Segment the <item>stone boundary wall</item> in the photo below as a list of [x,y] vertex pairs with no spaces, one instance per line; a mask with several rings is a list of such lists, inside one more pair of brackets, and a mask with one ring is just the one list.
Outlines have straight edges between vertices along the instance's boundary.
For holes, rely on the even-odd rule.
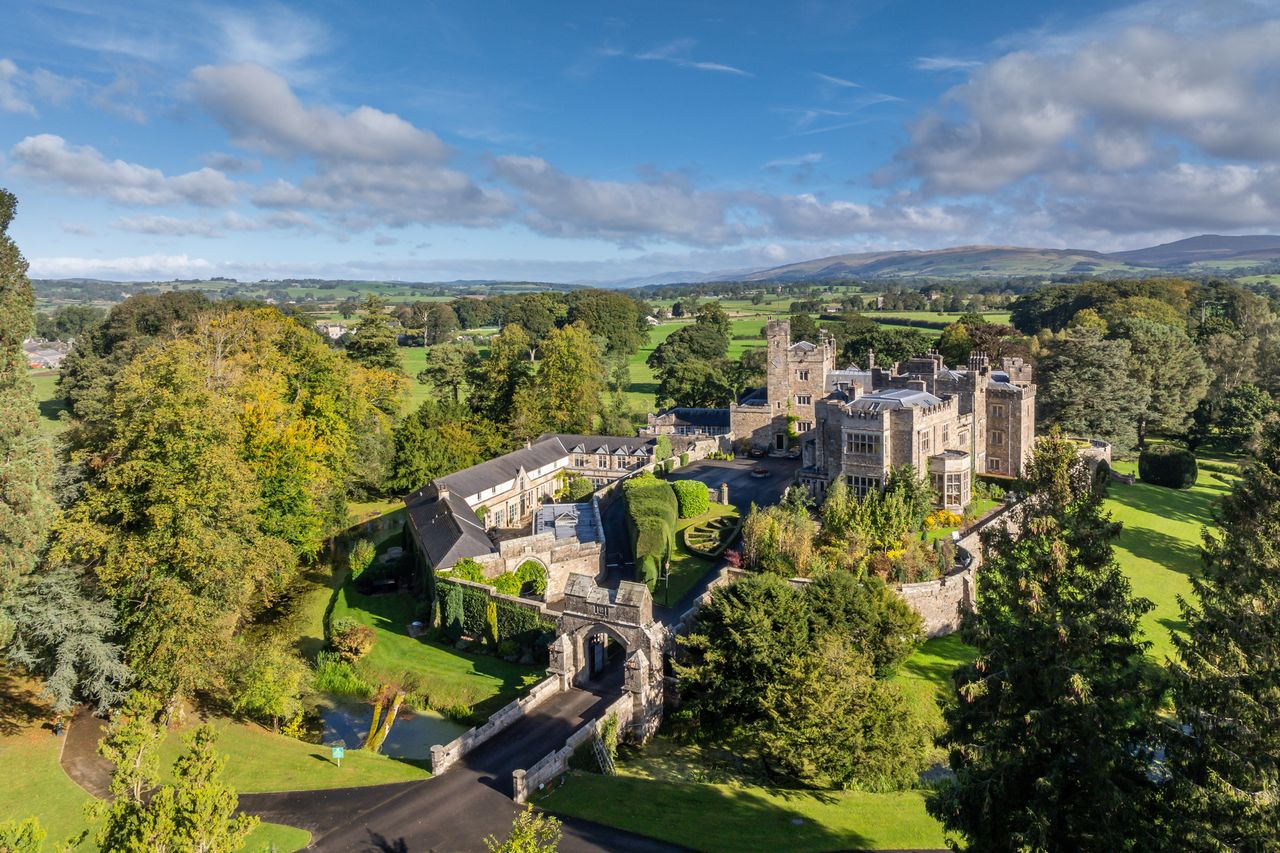
[[898,586],[896,591],[921,617],[926,635],[930,638],[947,635],[958,630],[963,615],[973,609],[975,604],[975,579],[982,562],[981,532],[994,524],[1007,526],[1016,522],[1016,515],[1011,512],[1017,505],[1006,505],[971,527],[953,541],[959,553],[968,556],[968,562],[963,568],[935,580]]
[[630,723],[635,703],[631,693],[624,693],[595,719],[589,722],[570,735],[563,747],[546,755],[529,769],[518,769],[513,772],[513,798],[516,803],[524,804],[532,792],[539,790],[562,775],[567,771],[569,759],[578,748],[599,735],[601,723],[611,715],[617,716],[619,733],[624,732]]
[[525,695],[498,710],[481,727],[474,727],[447,744],[431,746],[431,765],[433,775],[440,775],[452,768],[470,751],[481,745],[525,716],[534,709],[561,692],[561,682],[557,676],[549,676],[528,690]]

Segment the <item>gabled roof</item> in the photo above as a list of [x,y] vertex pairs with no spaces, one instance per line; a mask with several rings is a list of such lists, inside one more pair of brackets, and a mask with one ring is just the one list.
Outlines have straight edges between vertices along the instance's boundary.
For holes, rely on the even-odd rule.
[[803,341],[798,341],[790,346],[789,349],[810,352],[816,350],[817,348],[816,344],[801,340]]
[[474,512],[461,497],[451,492],[443,498],[424,494],[425,490],[421,490],[406,501],[406,511],[410,525],[432,568],[449,568],[464,558],[494,553],[496,549]]
[[556,436],[542,436],[529,446],[443,477],[437,478],[436,483],[444,485],[448,490],[464,497],[469,497],[514,479],[522,472],[527,473],[553,463],[569,454]]

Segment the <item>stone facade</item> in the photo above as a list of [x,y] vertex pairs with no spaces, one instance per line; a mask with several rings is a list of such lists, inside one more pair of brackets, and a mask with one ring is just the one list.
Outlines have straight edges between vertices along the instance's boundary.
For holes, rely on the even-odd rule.
[[817,426],[811,443],[806,443],[800,481],[819,499],[836,477],[842,477],[859,494],[881,487],[892,468],[908,464],[931,478],[941,506],[958,511],[969,503],[974,474],[991,474],[1011,477],[1020,474],[1033,449],[1035,421],[1035,387],[1031,380],[1031,368],[1020,359],[1004,359],[1000,369],[993,370],[986,355],[973,353],[966,368],[948,368],[939,354],[932,352],[886,370],[875,366],[873,353],[868,353],[869,370],[835,371],[831,391],[817,406]]
[[789,320],[773,319],[767,323],[767,383],[765,388],[749,392],[730,408],[730,424],[735,437],[753,447],[775,453],[784,453],[796,448],[814,430],[817,403],[827,394],[827,376],[835,367],[835,343],[829,336],[818,344],[791,340]]

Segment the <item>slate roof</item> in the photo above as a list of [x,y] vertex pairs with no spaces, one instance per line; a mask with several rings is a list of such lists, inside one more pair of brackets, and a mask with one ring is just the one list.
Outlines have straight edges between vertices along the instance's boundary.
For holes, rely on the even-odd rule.
[[438,498],[427,489],[423,489],[406,499],[406,511],[415,535],[433,568],[448,568],[464,558],[493,553],[497,550],[472,510],[461,496],[450,492],[443,498]]
[[514,479],[522,468],[527,473],[564,458],[569,453],[556,436],[542,436],[526,447],[460,471],[438,478],[435,482],[443,485],[451,492],[467,497],[478,494],[484,490]]
[[728,428],[730,424],[730,414],[728,408],[707,408],[673,407],[661,411],[656,417],[672,415],[677,425],[682,425],[706,427],[723,427]]

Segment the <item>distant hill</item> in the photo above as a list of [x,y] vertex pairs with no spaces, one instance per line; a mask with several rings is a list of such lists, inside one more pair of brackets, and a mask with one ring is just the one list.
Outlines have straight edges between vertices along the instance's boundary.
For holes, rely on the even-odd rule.
[[1033,276],[1046,275],[1149,275],[1161,271],[1212,271],[1280,261],[1280,236],[1265,235],[1243,236],[1202,235],[1159,246],[1116,253],[1104,253],[1083,249],[1050,249],[1006,246],[964,246],[939,249],[873,252],[837,255],[730,276],[718,276],[718,280],[771,281],[790,281],[818,278],[854,277],[859,278],[933,277],[945,278]]
[[1162,267],[1182,266],[1219,261],[1269,261],[1280,257],[1280,236],[1270,235],[1230,236],[1202,235],[1148,248],[1114,253],[1108,257],[1134,264]]

